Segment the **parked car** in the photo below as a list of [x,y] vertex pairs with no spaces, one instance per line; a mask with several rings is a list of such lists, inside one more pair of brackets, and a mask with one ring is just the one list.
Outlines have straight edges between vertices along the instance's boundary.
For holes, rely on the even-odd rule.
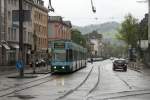
[[44,59],[40,59],[40,65],[42,66],[46,66],[46,61]]
[[114,60],[114,58],[112,57],[110,57],[110,60]]
[[126,60],[122,59],[117,59],[119,60],[115,60],[113,63],[113,69],[115,72],[118,68],[118,70],[122,70],[126,72],[127,70],[127,66],[128,64]]

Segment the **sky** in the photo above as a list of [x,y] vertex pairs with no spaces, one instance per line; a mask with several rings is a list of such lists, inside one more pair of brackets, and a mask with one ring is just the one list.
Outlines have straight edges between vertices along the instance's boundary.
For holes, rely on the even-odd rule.
[[[89,0],[51,0],[52,1],[52,5],[55,10],[54,14],[53,12],[50,12],[49,15],[52,16],[62,16],[64,20],[70,20],[73,25],[82,26],[84,26],[92,24],[100,24],[105,22],[114,21],[121,23],[126,15],[129,13],[130,13],[136,18],[140,20],[141,20],[148,11],[148,3],[139,3],[135,1],[140,1],[138,0],[93,0],[93,2],[97,12],[95,13],[92,12],[91,1]],[[44,0],[46,8],[47,6],[48,8],[48,2],[49,0]]]

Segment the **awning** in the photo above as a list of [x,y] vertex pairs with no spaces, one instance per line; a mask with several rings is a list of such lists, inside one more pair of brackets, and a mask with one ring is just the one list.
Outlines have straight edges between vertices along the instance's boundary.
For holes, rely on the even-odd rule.
[[14,48],[19,49],[19,45],[17,44],[9,44]]
[[6,48],[4,49],[10,50],[10,47],[6,44],[1,44]]

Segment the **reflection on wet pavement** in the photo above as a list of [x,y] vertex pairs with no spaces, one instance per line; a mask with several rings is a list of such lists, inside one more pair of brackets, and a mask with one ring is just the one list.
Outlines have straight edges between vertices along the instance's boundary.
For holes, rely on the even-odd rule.
[[[12,94],[7,97],[7,96],[0,98],[3,100],[51,100],[55,100],[55,99],[60,97],[73,89],[79,85],[85,78],[88,74],[93,65],[95,67],[91,73],[91,74],[82,86],[76,89],[68,95],[65,97],[61,99],[66,100],[149,100],[150,96],[150,78],[149,74],[145,74],[141,73],[128,69],[128,71],[126,72],[120,72],[112,71],[112,61],[108,60],[104,60],[106,61],[96,62],[93,64],[88,64],[88,67],[85,68],[74,73],[65,75],[53,75],[56,76],[53,80],[49,81],[46,82],[31,88],[29,88],[25,90],[19,91],[16,93]],[[23,80],[7,79],[3,77],[2,79],[5,81],[0,80],[1,85],[0,87],[1,89],[12,86],[17,86],[27,81],[31,81],[31,79],[29,80]],[[94,86],[97,82],[98,76],[98,68],[100,68],[100,81],[96,87],[91,93],[87,95],[88,91],[90,91]],[[40,81],[45,81],[53,77],[54,76],[50,76]]]

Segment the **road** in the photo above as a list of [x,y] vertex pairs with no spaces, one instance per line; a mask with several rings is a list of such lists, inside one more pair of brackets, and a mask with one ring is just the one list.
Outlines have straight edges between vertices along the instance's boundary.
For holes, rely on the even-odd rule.
[[117,71],[112,71],[112,61],[110,60],[106,60],[104,61],[96,62],[92,64],[87,64],[89,65],[85,68],[76,72],[71,74],[59,75],[53,75],[49,74],[43,75],[44,74],[39,74],[37,78],[31,79],[11,79],[1,76],[0,84],[0,100],[149,100],[150,96],[150,71],[142,72],[137,72],[133,70],[128,69],[128,71],[126,72]]

